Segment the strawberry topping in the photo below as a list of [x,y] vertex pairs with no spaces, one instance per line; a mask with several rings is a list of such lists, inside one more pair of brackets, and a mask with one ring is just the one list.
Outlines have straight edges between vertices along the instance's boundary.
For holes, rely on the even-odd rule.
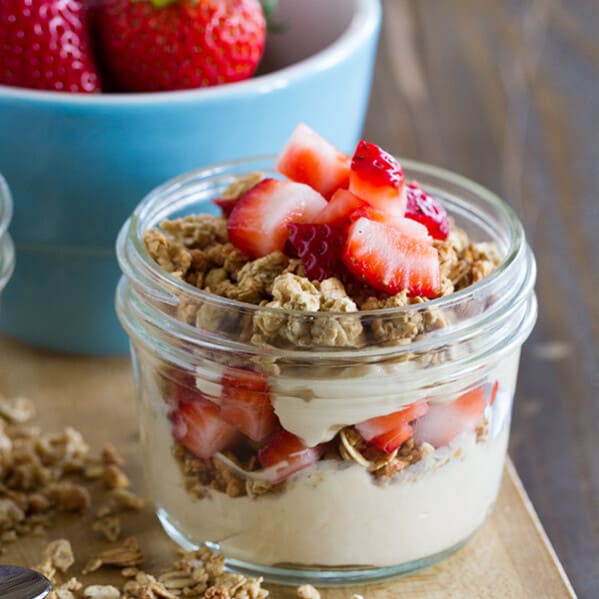
[[280,482],[293,474],[310,466],[318,461],[324,453],[325,445],[310,448],[305,446],[299,438],[286,430],[280,429],[272,434],[268,439],[265,446],[258,453],[258,458],[261,465],[265,468],[272,469],[273,475],[273,482]]
[[394,227],[403,234],[412,237],[422,239],[430,239],[427,228],[423,225],[415,221],[405,218],[395,216],[368,205],[355,210],[350,216],[351,223],[363,217],[373,221],[386,224]]
[[237,203],[239,198],[224,199],[220,198],[217,198],[212,201],[215,205],[221,208],[223,216],[226,218],[228,218],[233,210]]
[[252,258],[262,257],[275,251],[283,251],[288,237],[288,227],[290,223],[310,222],[326,206],[326,202],[322,196],[307,185],[267,178],[261,181],[242,196],[232,210],[227,223],[227,228],[230,242]]
[[273,407],[270,401],[269,389],[266,376],[256,373],[235,369],[229,369],[222,377],[221,417],[251,439],[258,442],[262,440],[275,430],[278,424],[278,419],[275,414]]
[[440,271],[437,251],[427,239],[415,238],[404,234],[395,227],[361,217],[350,227],[343,257],[345,265],[358,280],[365,282],[375,289],[394,294],[406,288],[411,296],[436,297],[440,288]]
[[349,190],[358,197],[375,207],[397,216],[404,216],[406,204],[405,189],[405,179],[401,165],[395,158],[376,145],[365,141],[360,141],[353,156],[351,165]]
[[427,228],[429,233],[433,238],[441,240],[446,239],[449,233],[450,224],[448,215],[445,209],[439,201],[429,195],[421,188],[417,182],[413,181],[407,185],[407,204],[405,216],[421,223]]
[[413,427],[409,424],[426,414],[428,410],[428,405],[424,402],[419,402],[411,405],[399,411],[383,416],[372,418],[356,425],[356,429],[364,439],[386,453],[390,454],[398,448],[413,435]]
[[343,230],[329,225],[309,224],[290,224],[289,229],[289,241],[296,253],[303,263],[306,276],[311,280],[321,281],[338,274],[342,267],[341,257],[346,236]]
[[339,187],[347,187],[349,182],[350,158],[339,151],[330,143],[304,124],[300,124],[295,130],[277,160],[276,167],[279,172],[294,181],[307,184],[328,199]]
[[351,223],[351,217],[353,213],[361,208],[369,206],[368,204],[347,190],[345,189],[338,189],[333,195],[324,209],[316,217],[313,222],[316,224],[326,224],[346,229]]

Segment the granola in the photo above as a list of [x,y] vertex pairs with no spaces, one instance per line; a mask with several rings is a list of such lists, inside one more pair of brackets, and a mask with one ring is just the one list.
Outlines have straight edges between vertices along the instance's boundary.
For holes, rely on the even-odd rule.
[[[306,278],[301,261],[277,252],[252,260],[228,241],[225,218],[208,215],[193,215],[161,223],[160,229],[149,229],[143,238],[148,253],[163,269],[193,286],[218,296],[260,306],[303,312],[300,316],[268,311],[256,314],[252,321],[236,322],[230,312],[211,303],[193,303],[183,296],[175,312],[179,319],[209,331],[225,330],[241,339],[258,346],[293,347],[362,347],[371,339],[383,345],[405,344],[424,333],[448,325],[447,316],[426,306],[427,298],[409,295],[407,289],[390,296],[354,282],[331,279],[319,283]],[[446,240],[433,242],[439,257],[441,280],[441,295],[450,295],[490,275],[502,259],[494,243],[473,243],[464,231],[453,225]],[[340,318],[342,313],[384,310],[422,304],[420,308],[401,314],[368,317]],[[232,200],[258,180],[258,174],[253,174],[231,186],[222,197]]]

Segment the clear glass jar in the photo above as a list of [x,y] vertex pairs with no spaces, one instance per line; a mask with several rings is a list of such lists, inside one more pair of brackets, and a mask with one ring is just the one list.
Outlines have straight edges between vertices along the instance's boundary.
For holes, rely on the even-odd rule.
[[[217,213],[211,202],[237,177],[257,170],[274,177],[271,158],[226,164],[184,175],[153,191],[138,207],[122,229],[116,246],[123,273],[116,300],[118,314],[130,337],[140,412],[141,436],[148,486],[164,528],[177,543],[190,548],[204,543],[223,552],[231,569],[284,583],[311,582],[331,585],[371,581],[409,572],[434,563],[462,546],[486,518],[496,497],[503,470],[521,347],[536,321],[535,262],[517,217],[503,201],[471,181],[431,166],[404,161],[404,170],[430,193],[441,198],[458,225],[477,241],[495,241],[504,259],[491,275],[453,295],[402,308],[348,313],[292,311],[240,303],[198,290],[160,269],[143,248],[143,232],[164,220],[192,213]],[[203,456],[203,443],[210,431],[204,420],[198,444],[184,442],[195,429],[194,410],[223,414],[230,396],[249,391],[251,400],[271,402],[281,427],[299,438],[309,450],[300,450],[277,468],[259,468],[254,455],[261,444],[251,440],[241,418],[225,443],[240,443],[242,448]],[[409,409],[409,439],[391,459],[372,452],[355,439],[353,424]],[[256,342],[255,329],[276,331],[267,344]],[[192,412],[192,418],[180,418],[181,405]]]
[[0,174],[0,294],[7,283],[14,269],[15,261],[15,254],[13,242],[8,232],[8,228],[12,215],[12,201],[10,191],[4,178]]

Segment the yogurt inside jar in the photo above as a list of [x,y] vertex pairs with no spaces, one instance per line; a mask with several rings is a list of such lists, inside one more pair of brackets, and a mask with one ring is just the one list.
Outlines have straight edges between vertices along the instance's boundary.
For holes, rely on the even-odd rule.
[[155,190],[140,205],[120,233],[117,249],[124,276],[117,292],[117,311],[130,336],[140,409],[142,444],[148,485],[164,527],[175,540],[188,547],[205,544],[223,551],[230,568],[285,583],[345,584],[379,579],[422,568],[454,552],[478,529],[494,503],[502,476],[521,346],[535,322],[534,262],[518,220],[501,200],[467,180],[425,165],[404,162],[405,171],[420,182],[408,182],[400,163],[375,145],[362,141],[350,159],[305,126],[299,126],[275,163],[253,160],[193,173]]

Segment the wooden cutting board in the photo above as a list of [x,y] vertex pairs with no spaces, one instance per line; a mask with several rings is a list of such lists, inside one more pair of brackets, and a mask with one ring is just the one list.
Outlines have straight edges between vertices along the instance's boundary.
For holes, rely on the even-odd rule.
[[[443,563],[411,576],[382,584],[350,589],[329,589],[322,592],[323,599],[349,599],[354,591],[369,599],[446,599],[459,598],[544,599],[576,597],[512,465],[508,463],[498,501],[491,516],[467,546]],[[138,441],[133,383],[127,359],[95,359],[64,356],[31,349],[11,340],[0,338],[0,393],[10,396],[20,395],[34,399],[38,409],[38,420],[44,430],[57,431],[69,425],[81,431],[88,442],[97,450],[108,439],[119,449],[126,461],[126,469],[136,490],[143,494],[143,477]],[[38,562],[47,541],[58,538],[69,538],[78,560],[69,573],[77,576],[86,561],[97,551],[108,545],[91,532],[91,513],[83,519],[69,516],[60,519],[48,532],[48,536],[23,538],[10,545],[0,559],[1,564],[32,565]],[[144,569],[151,573],[172,562],[175,551],[173,543],[165,536],[149,505],[144,511],[123,519],[123,536],[136,535],[146,556]],[[99,571],[84,580],[96,583],[123,582],[119,573]],[[273,598],[288,599],[296,596],[292,589],[269,587]]]

